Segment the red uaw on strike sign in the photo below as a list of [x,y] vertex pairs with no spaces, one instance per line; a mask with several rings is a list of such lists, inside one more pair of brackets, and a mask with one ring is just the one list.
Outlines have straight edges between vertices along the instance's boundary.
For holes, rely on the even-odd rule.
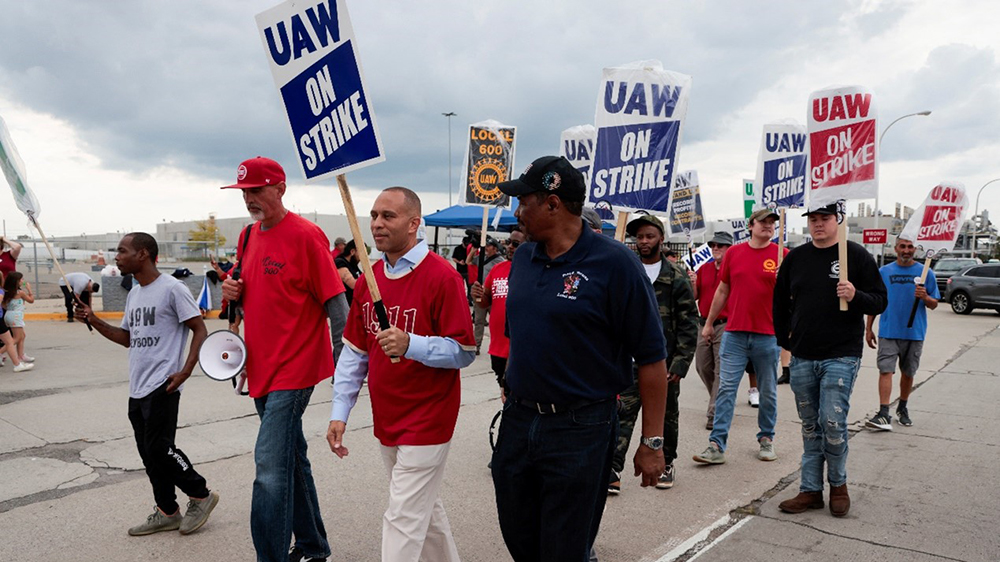
[[968,198],[963,184],[955,182],[943,182],[931,190],[924,202],[911,217],[900,236],[911,241],[927,256],[933,256],[953,249],[969,206]]
[[811,93],[808,110],[808,127],[810,154],[808,181],[810,196],[810,208],[816,208],[839,200],[876,198],[878,189],[878,172],[877,111],[874,96],[870,90],[859,86],[847,86],[827,89]]

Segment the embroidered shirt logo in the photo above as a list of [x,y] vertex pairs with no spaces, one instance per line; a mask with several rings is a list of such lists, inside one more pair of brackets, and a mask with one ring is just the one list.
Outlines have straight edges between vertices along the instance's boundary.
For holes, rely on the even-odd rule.
[[573,300],[577,300],[577,294],[581,286],[584,281],[589,281],[589,279],[584,273],[577,271],[563,274],[563,292],[557,295],[558,297]]
[[840,273],[840,268],[839,259],[831,262],[830,268],[830,272],[829,277],[835,279],[839,279]]
[[263,258],[262,263],[265,275],[276,275],[280,273],[284,268],[285,264],[284,262],[279,262],[268,256]]

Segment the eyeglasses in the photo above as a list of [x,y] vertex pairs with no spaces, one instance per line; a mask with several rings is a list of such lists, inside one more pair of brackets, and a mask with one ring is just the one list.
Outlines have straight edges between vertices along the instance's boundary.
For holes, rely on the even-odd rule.
[[512,248],[516,248],[519,246],[520,242],[512,240],[508,240],[506,244]]

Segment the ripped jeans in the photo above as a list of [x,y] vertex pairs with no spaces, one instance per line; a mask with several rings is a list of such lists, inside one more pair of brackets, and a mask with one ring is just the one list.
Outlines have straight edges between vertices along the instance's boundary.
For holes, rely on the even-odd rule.
[[809,360],[793,356],[790,365],[790,385],[795,396],[797,411],[802,423],[803,452],[801,463],[801,475],[800,492],[814,492],[823,490],[823,467],[825,461],[827,469],[827,479],[831,486],[840,486],[847,482],[846,466],[848,453],[848,440],[847,419],[851,395],[861,361],[860,357],[843,357],[821,360]]

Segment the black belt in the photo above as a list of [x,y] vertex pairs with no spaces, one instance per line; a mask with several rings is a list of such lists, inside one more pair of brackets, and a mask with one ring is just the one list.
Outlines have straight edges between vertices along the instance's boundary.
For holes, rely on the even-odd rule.
[[511,395],[508,399],[513,400],[515,404],[537,411],[540,414],[554,414],[570,412],[585,407],[607,402],[612,400],[612,398],[608,398],[597,400],[583,400],[567,404],[538,403]]
[[[726,323],[728,319],[722,318],[724,319],[719,319],[715,320],[712,324],[713,327],[716,327]],[[702,317],[701,322],[704,326],[705,322],[706,324],[707,318]]]

